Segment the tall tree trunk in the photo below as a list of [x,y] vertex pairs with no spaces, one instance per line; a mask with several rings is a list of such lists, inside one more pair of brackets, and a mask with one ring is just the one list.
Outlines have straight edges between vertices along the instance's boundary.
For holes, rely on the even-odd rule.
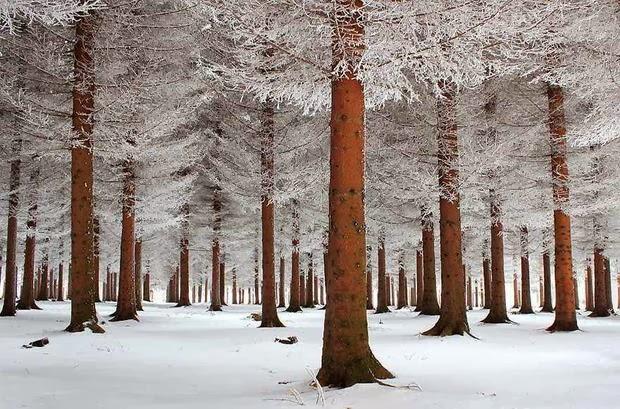
[[519,280],[518,275],[518,274],[517,273],[513,274],[513,298],[514,302],[513,309],[518,309],[520,306]]
[[232,304],[238,304],[239,302],[238,298],[238,294],[237,277],[236,268],[233,268],[232,273]]
[[279,292],[278,307],[283,309],[286,305],[285,304],[285,259],[282,255],[280,258],[279,273]]
[[143,307],[142,303],[143,297],[142,271],[142,239],[137,237],[135,244],[134,259],[135,265],[134,269],[135,275],[136,307],[137,311],[143,311]]
[[473,298],[472,281],[471,276],[467,275],[466,276],[466,303],[468,311],[473,309]]
[[300,273],[300,285],[299,289],[300,295],[300,302],[302,305],[306,305],[306,294],[307,296],[306,287],[306,276],[305,274],[302,270]]
[[124,174],[123,183],[123,187],[121,235],[121,249],[120,253],[119,286],[116,309],[112,321],[138,320],[136,305],[135,274],[135,179],[132,159],[125,159],[123,166]]
[[440,308],[437,297],[437,288],[435,266],[435,249],[434,228],[432,214],[423,207],[421,211],[422,215],[422,224],[423,268],[424,274],[423,295],[420,310],[420,315],[440,315]]
[[[433,328],[425,332],[424,335],[442,336],[469,333],[469,327],[466,315],[464,279],[462,265],[462,238],[460,209],[458,159],[458,142],[456,118],[456,87],[453,83],[442,81],[438,84],[442,94],[438,99],[438,135],[439,183],[441,189],[440,204],[440,237],[441,269],[442,285],[440,318]],[[424,250],[426,258],[426,248]]]
[[211,301],[209,311],[222,311],[221,305],[220,292],[220,240],[221,218],[222,205],[221,204],[221,191],[219,187],[216,187],[213,192],[213,228],[212,251],[212,267],[211,290]]
[[300,232],[299,221],[298,205],[297,201],[293,201],[292,208],[292,243],[291,266],[291,275],[289,301],[289,305],[286,311],[289,312],[298,312],[302,311],[300,307],[301,303],[300,296],[300,271],[299,248],[299,236]]
[[567,152],[563,89],[557,85],[547,84],[547,91],[549,106],[549,126],[552,152],[551,165],[553,188],[554,211],[555,263],[556,304],[555,321],[547,331],[573,331],[578,329],[574,301],[574,296],[572,258],[571,229],[570,217],[564,210],[569,201]]
[[485,251],[483,255],[483,270],[484,292],[484,304],[483,309],[490,309],[492,301],[492,281],[490,263],[490,261]]
[[[147,271],[144,278],[143,289],[143,299],[144,301],[151,302],[150,289],[150,272],[147,268]],[[147,266],[148,268],[148,263]]]
[[76,23],[76,39],[74,49],[74,77],[72,127],[74,136],[71,151],[71,250],[70,277],[71,321],[66,330],[70,332],[82,332],[87,325],[93,332],[105,332],[97,323],[97,317],[95,305],[95,274],[93,260],[94,251],[93,208],[93,134],[95,90],[94,38],[97,18],[92,12],[79,17]]
[[95,298],[95,302],[101,302],[99,286],[100,280],[100,229],[99,218],[95,217],[93,219],[93,264],[94,268]]
[[[322,363],[317,379],[323,386],[347,387],[359,383],[368,383],[392,377],[391,373],[382,366],[372,353],[368,340],[366,305],[366,276],[365,271],[366,253],[366,240],[364,207],[364,170],[365,166],[364,149],[364,123],[365,109],[363,85],[357,77],[355,61],[349,61],[346,76],[332,79],[331,88],[329,219],[327,294],[327,306],[324,324]],[[360,14],[364,3],[360,0],[339,0],[333,27],[333,42],[332,53],[334,63],[341,61],[342,53],[341,44],[346,47],[346,56],[359,56],[363,49],[364,35]]]
[[416,291],[415,304],[411,304],[416,306],[415,311],[421,311],[422,307],[422,303],[424,296],[424,274],[423,253],[421,247],[416,250],[416,277],[415,281],[416,285]]
[[578,284],[576,276],[573,276],[573,283],[575,291],[574,292],[575,296],[575,300],[576,310],[579,310],[580,308],[579,293],[578,288]]
[[61,253],[61,259],[59,263],[58,270],[58,278],[57,301],[64,301],[64,265],[62,259],[62,251]]
[[263,103],[261,122],[261,185],[262,189],[261,200],[262,251],[262,271],[263,275],[262,288],[262,319],[260,327],[284,327],[278,317],[275,299],[275,277],[274,234],[274,208],[273,197],[275,178],[274,155],[274,105],[272,101],[268,100]]
[[190,213],[189,204],[185,203],[182,207],[183,218],[181,224],[180,256],[179,261],[180,267],[179,271],[180,283],[180,293],[177,305],[176,306],[178,307],[191,305],[189,292],[190,282],[189,259],[189,211]]
[[258,250],[256,247],[254,250],[254,304],[259,305],[261,304],[260,296],[260,292],[259,289],[261,288],[260,283],[259,267]]
[[16,308],[20,310],[41,309],[36,305],[34,293],[35,252],[36,242],[37,201],[37,196],[39,173],[40,166],[36,165],[30,177],[31,184],[33,185],[33,189],[28,210],[28,219],[26,225],[27,229],[24,256],[24,263],[23,278],[20,297],[18,302]]
[[593,297],[592,280],[592,274],[591,263],[590,259],[587,259],[587,264],[585,277],[585,293],[586,307],[586,311],[593,311],[594,307]]
[[543,253],[543,292],[543,306],[540,312],[553,312],[551,284],[551,272],[550,255],[545,244],[545,249]]
[[534,313],[532,306],[531,299],[530,273],[529,260],[529,252],[528,248],[529,246],[528,229],[524,225],[520,230],[521,236],[520,245],[521,243],[521,285],[522,289],[521,302],[521,308],[519,312],[522,314],[530,314]]
[[221,254],[220,260],[220,301],[222,305],[223,306],[227,306],[226,299],[226,277],[225,258],[225,254]]
[[614,313],[612,297],[611,280],[611,274],[610,261],[608,257],[605,257],[605,276],[607,297],[607,308],[610,312],[612,314],[616,314]]
[[401,249],[398,262],[399,269],[398,284],[397,309],[406,308],[408,305],[407,298],[407,280],[404,265],[404,251]]
[[492,297],[491,306],[488,316],[481,322],[490,323],[510,323],[507,315],[505,286],[504,255],[503,232],[503,225],[501,219],[501,204],[497,193],[492,188],[490,192],[491,202],[491,291]]
[[380,234],[378,244],[378,267],[377,290],[377,306],[375,314],[391,312],[388,307],[389,301],[389,285],[387,284],[389,279],[386,274],[386,265],[385,242],[384,236]]
[[366,295],[367,293],[366,300],[367,300],[366,307],[367,310],[371,310],[374,309],[373,302],[372,274],[371,253],[372,249],[371,246],[367,246],[366,251],[367,256],[366,267]]
[[47,301],[49,298],[49,255],[48,250],[49,240],[50,239],[46,238],[43,253],[43,258],[41,268],[41,276],[39,292],[36,298],[39,301]]
[[307,253],[308,257],[308,268],[306,278],[306,284],[305,288],[306,292],[305,299],[305,303],[303,306],[306,308],[315,308],[314,299],[314,285],[313,262],[313,253]]
[[595,246],[594,253],[594,307],[589,317],[607,317],[611,315],[607,304],[607,292],[605,275],[609,273],[606,272],[606,265],[603,253],[603,249]]

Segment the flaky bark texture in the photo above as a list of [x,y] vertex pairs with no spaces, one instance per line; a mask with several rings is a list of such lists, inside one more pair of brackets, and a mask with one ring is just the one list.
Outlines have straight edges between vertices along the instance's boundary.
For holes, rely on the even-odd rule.
[[280,257],[279,274],[279,292],[278,303],[277,307],[281,308],[285,307],[285,261],[284,257]]
[[261,200],[262,253],[262,272],[263,276],[262,287],[262,313],[261,328],[272,327],[284,327],[278,317],[275,296],[275,269],[274,226],[274,206],[273,199],[275,178],[274,155],[274,103],[268,99],[263,105],[261,120],[261,185],[262,189]]
[[33,190],[28,210],[27,231],[24,255],[24,267],[22,284],[19,301],[16,307],[19,310],[41,309],[36,305],[34,291],[35,254],[36,244],[37,201],[36,192],[38,181],[39,166],[36,166],[30,177],[31,182],[33,185]]
[[603,249],[599,248],[594,248],[594,307],[590,316],[593,317],[607,317],[611,315],[607,303],[607,292],[605,276],[607,274],[605,260],[603,253]]
[[[331,87],[329,218],[328,260],[326,283],[327,293],[327,307],[325,317],[321,368],[317,376],[320,384],[325,386],[348,387],[358,383],[369,383],[379,379],[391,378],[392,374],[382,366],[374,356],[369,346],[366,309],[366,230],[364,208],[364,170],[365,166],[364,149],[364,117],[365,113],[364,90],[361,81],[356,78],[355,64],[351,63],[347,77],[332,79]],[[333,29],[334,37],[344,36],[341,44],[351,47],[350,52],[354,53],[363,48],[363,29],[359,23],[360,19],[359,11],[363,4],[362,0],[339,0]],[[334,61],[339,61],[342,51],[334,39],[333,53]]]
[[528,234],[528,230],[525,226],[520,229],[521,237],[520,243],[521,245],[521,307],[519,312],[522,314],[530,314],[534,313],[532,306],[531,299],[530,273],[529,260],[529,252],[528,247],[529,243]]
[[96,24],[97,18],[92,12],[79,17],[76,23],[76,39],[74,49],[74,74],[72,123],[73,141],[71,152],[71,255],[69,296],[71,300],[71,321],[66,330],[70,332],[81,332],[87,326],[94,332],[105,332],[97,324],[97,317],[95,305],[95,274],[93,260],[94,247],[93,212],[93,121],[95,90],[94,53]]
[[384,237],[380,235],[378,243],[378,267],[377,290],[377,307],[375,313],[386,313],[391,311],[388,307],[389,299],[389,285],[387,284],[389,279],[386,275],[386,265],[385,242]]
[[124,169],[121,232],[121,244],[119,286],[116,309],[112,321],[138,320],[136,305],[135,274],[135,180],[132,159],[125,159],[123,167]]
[[438,99],[438,134],[439,184],[442,192],[440,198],[440,236],[442,285],[440,318],[433,328],[423,333],[425,335],[441,336],[454,335],[462,335],[469,332],[469,327],[466,315],[464,279],[462,256],[462,239],[460,209],[460,199],[458,189],[459,182],[458,161],[458,141],[456,119],[456,86],[450,82],[440,81],[439,86],[442,91],[441,95]]
[[221,192],[218,186],[213,190],[213,228],[212,251],[212,262],[211,295],[210,311],[222,311],[220,296],[220,244],[221,212]]
[[134,286],[136,294],[136,307],[137,311],[143,311],[143,307],[142,303],[143,297],[142,270],[142,239],[138,238],[135,243],[134,254],[134,259],[135,265],[134,269],[135,281],[135,286]]
[[423,266],[424,274],[423,295],[420,308],[420,315],[440,315],[440,308],[437,297],[437,288],[435,266],[435,250],[434,227],[432,214],[422,208],[422,224]]
[[291,267],[291,275],[289,301],[289,305],[286,311],[289,312],[298,312],[302,311],[300,305],[301,305],[300,294],[300,271],[299,248],[299,216],[297,208],[297,203],[293,201],[292,233],[293,231],[292,244]]
[[415,279],[416,290],[415,303],[414,303],[412,294],[412,304],[416,307],[414,311],[421,311],[423,297],[424,295],[424,274],[423,253],[421,249],[416,249],[416,281]]
[[578,329],[576,317],[573,281],[571,230],[570,216],[563,210],[569,201],[567,153],[563,90],[559,85],[547,84],[547,92],[549,107],[549,125],[552,154],[551,159],[551,166],[553,186],[554,213],[555,265],[556,304],[555,322],[547,329],[551,332],[558,331],[573,331]]

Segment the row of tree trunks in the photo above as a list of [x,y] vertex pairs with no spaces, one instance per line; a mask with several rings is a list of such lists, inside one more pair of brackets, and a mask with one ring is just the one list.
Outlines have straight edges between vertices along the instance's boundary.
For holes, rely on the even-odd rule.
[[[456,86],[449,81],[440,81],[438,85],[441,92],[437,102],[438,118],[438,131],[437,135],[438,145],[439,185],[441,189],[440,202],[440,226],[441,272],[442,281],[440,318],[434,327],[424,333],[424,335],[443,336],[470,333],[466,315],[465,294],[465,284],[462,257],[462,236],[460,210],[458,158],[458,142],[456,118]],[[425,277],[427,272],[425,264]]]
[[101,302],[99,287],[100,277],[100,224],[98,218],[93,218],[93,258],[95,287],[95,302]]

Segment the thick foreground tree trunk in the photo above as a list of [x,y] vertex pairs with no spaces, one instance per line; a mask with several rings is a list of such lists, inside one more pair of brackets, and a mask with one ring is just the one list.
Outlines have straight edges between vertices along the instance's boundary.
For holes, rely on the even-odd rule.
[[521,285],[522,289],[521,302],[521,308],[519,312],[522,314],[530,314],[534,313],[532,306],[531,299],[530,273],[529,260],[529,252],[528,248],[529,244],[528,234],[528,230],[525,226],[520,229],[521,237],[520,243],[521,245]]
[[[356,77],[355,62],[350,61],[347,75],[343,78],[332,79],[331,90],[329,219],[328,262],[326,282],[327,294],[327,306],[324,323],[322,363],[318,376],[319,383],[325,386],[348,387],[358,383],[369,383],[379,379],[391,378],[392,374],[382,366],[374,356],[369,346],[366,309],[366,227],[364,209],[364,170],[365,166],[364,149],[364,123],[365,109],[363,84]],[[341,41],[353,55],[363,49],[364,37],[360,13],[364,3],[360,0],[341,0],[333,28],[334,38],[343,37]],[[340,61],[342,55],[338,40],[334,40],[332,51],[334,61]]]
[[135,180],[132,160],[127,158],[124,162],[124,176],[122,210],[120,266],[119,277],[119,286],[116,310],[111,321],[138,320],[136,304],[135,275]]
[[548,331],[573,331],[578,329],[576,317],[573,281],[571,230],[570,216],[564,210],[569,201],[567,153],[563,90],[559,85],[547,84],[547,91],[549,106],[549,126],[552,152],[551,163],[554,207],[555,267],[556,302],[555,322],[548,328]]
[[441,269],[442,285],[440,318],[433,328],[423,333],[424,335],[443,336],[470,333],[466,315],[464,279],[462,256],[462,236],[460,210],[458,159],[458,142],[456,118],[456,86],[449,82],[442,81],[438,84],[442,92],[438,100],[438,135],[439,183],[441,189],[440,204],[440,237]]
[[262,251],[262,271],[263,275],[262,288],[262,313],[261,328],[284,326],[279,319],[275,299],[275,276],[274,209],[273,196],[275,179],[274,154],[274,103],[268,99],[263,105],[261,120],[261,185],[262,189],[261,200]]

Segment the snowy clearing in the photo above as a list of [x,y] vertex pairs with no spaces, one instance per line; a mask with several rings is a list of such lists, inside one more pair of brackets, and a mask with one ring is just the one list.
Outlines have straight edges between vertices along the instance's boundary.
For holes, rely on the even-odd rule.
[[[287,328],[257,329],[258,324],[246,318],[250,313],[259,311],[260,306],[233,306],[218,314],[208,313],[204,304],[178,309],[166,304],[147,304],[139,322],[106,323],[104,335],[64,333],[69,313],[69,303],[42,302],[43,311],[20,311],[17,317],[0,319],[0,408],[83,408],[86,401],[89,408],[282,408],[299,406],[289,391],[297,390],[306,406],[317,406],[317,392],[311,385],[307,368],[318,369],[320,362],[323,311],[312,310],[299,314],[279,313]],[[534,316],[511,316],[519,325],[479,325],[487,311],[469,312],[469,320],[480,341],[467,337],[431,338],[416,335],[436,322],[436,317],[420,317],[408,310],[379,315],[369,314],[371,346],[381,361],[398,376],[389,382],[398,385],[419,384],[423,391],[395,389],[377,385],[360,385],[344,390],[325,390],[325,407],[359,409],[387,407],[448,409],[457,408],[617,408],[620,400],[620,318],[592,319],[579,316],[581,332],[549,334],[542,330],[553,321],[553,315],[541,313]],[[49,337],[51,343],[44,348],[22,349],[21,345],[44,336]],[[297,336],[300,343],[293,345],[274,343],[275,337]],[[98,304],[99,315],[104,318],[113,311],[113,304]]]

